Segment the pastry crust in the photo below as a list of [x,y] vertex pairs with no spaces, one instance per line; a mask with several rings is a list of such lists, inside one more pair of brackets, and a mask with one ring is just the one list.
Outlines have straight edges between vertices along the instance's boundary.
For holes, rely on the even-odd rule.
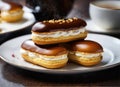
[[[29,62],[33,64],[39,65],[44,67],[47,68],[51,69],[64,67],[67,63],[68,59],[68,58],[61,59],[59,60],[47,60],[41,58],[35,57],[28,56],[30,55],[26,53],[24,54],[25,53],[21,53],[21,55],[24,59],[24,60]],[[31,53],[36,54],[36,56],[41,54],[34,53],[33,52]],[[57,57],[58,56],[53,56],[55,57],[57,58],[56,59],[58,58]],[[51,56],[47,56],[48,58]],[[27,49],[26,51],[28,52]],[[44,56],[45,55],[43,55],[43,56]],[[41,56],[42,56],[42,55],[41,55]]]
[[[51,44],[62,43],[76,40],[80,39],[78,40],[83,39],[87,37],[87,31],[83,32],[77,35],[64,36],[58,37],[40,37],[38,33],[38,36],[36,36],[32,35],[32,39],[34,43],[35,42],[37,44],[42,45]],[[65,32],[65,31],[64,30],[64,32]]]
[[102,56],[95,57],[89,58],[82,57],[78,56],[76,56],[73,54],[69,54],[69,59],[74,62],[81,65],[86,66],[92,66],[96,65],[100,63],[102,59]]
[[3,11],[5,10],[1,11],[1,18],[3,21],[12,22],[20,21],[22,19],[24,11],[21,9],[16,9],[11,11],[7,10],[9,11]]

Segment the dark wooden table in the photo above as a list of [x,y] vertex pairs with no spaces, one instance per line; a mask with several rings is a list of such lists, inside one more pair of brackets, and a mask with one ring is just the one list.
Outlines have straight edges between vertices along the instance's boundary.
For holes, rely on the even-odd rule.
[[[59,74],[49,74],[34,72],[21,69],[10,65],[1,60],[0,61],[0,87],[26,87],[24,86],[33,87],[66,87],[66,86],[73,87],[71,86],[78,87],[82,86],[93,87],[103,86],[114,87],[120,87],[120,66],[116,66],[116,67],[105,70],[93,72],[80,74],[63,75]],[[81,17],[85,19],[89,18],[88,11],[88,5],[89,0],[76,0],[71,11],[68,16],[69,17],[78,16],[76,17]],[[119,34],[115,35],[111,35],[120,38]],[[20,34],[17,34],[13,37],[15,37]],[[31,32],[23,31],[29,33]],[[21,34],[25,34],[27,33],[23,33]],[[13,38],[12,36],[11,38]],[[10,39],[9,37],[8,39]],[[6,54],[7,56],[7,53]]]

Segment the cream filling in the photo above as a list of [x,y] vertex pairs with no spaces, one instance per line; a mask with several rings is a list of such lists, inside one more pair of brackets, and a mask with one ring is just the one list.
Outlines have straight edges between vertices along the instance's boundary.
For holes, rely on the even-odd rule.
[[52,61],[57,60],[62,60],[67,58],[67,54],[65,54],[57,56],[52,56],[40,55],[39,53],[39,55],[36,53],[32,53],[34,52],[27,51],[21,48],[20,51],[21,54],[27,54],[29,57],[34,58],[40,58],[42,60]]
[[58,31],[54,32],[44,33],[37,34],[33,32],[32,31],[32,36],[39,37],[54,37],[55,38],[63,36],[70,36],[79,35],[80,33],[84,33],[86,29],[84,28],[86,27],[78,29],[66,31]]
[[89,58],[98,57],[102,55],[102,53],[90,53],[78,52],[70,52],[70,54],[75,54],[75,55],[80,57]]

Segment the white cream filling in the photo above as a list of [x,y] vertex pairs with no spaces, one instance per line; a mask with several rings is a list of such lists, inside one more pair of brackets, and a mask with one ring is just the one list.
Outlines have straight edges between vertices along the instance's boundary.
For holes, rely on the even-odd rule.
[[76,56],[88,58],[98,57],[102,55],[102,53],[89,53],[77,52],[70,52],[70,54],[75,54]]
[[84,28],[86,27],[78,29],[66,31],[58,31],[54,32],[44,33],[37,34],[33,32],[32,31],[32,36],[39,37],[53,37],[56,38],[54,37],[58,38],[56,37],[66,36],[70,36],[77,35],[81,33],[84,33],[86,29]]
[[38,55],[35,53],[28,51],[25,50],[21,48],[20,51],[21,54],[27,54],[29,57],[34,58],[40,58],[42,60],[52,61],[55,60],[62,60],[67,58],[67,54],[65,54],[57,56],[52,56],[40,55],[41,54]]

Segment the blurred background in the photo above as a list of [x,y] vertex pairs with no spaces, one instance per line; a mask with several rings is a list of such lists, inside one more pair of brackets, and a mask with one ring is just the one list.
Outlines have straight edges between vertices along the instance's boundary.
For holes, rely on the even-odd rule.
[[55,18],[54,19],[62,18],[71,17],[78,17],[85,18],[83,19],[89,18],[88,9],[89,11],[89,4],[91,1],[95,1],[93,0],[10,0],[18,3],[21,3],[22,5],[27,7],[31,9],[33,14],[34,14],[37,20],[42,20],[51,19]]

